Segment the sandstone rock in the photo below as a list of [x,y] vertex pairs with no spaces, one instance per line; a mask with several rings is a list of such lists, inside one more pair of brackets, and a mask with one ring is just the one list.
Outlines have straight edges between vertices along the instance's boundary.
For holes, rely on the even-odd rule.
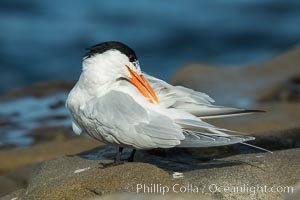
[[293,188],[293,193],[288,194],[285,196],[284,196],[283,200],[296,200],[300,199],[300,182],[298,182]]
[[90,200],[116,200],[114,199],[123,200],[141,200],[139,199],[148,200],[187,200],[185,199],[192,200],[213,200],[213,198],[208,196],[206,196],[199,194],[169,194],[162,196],[164,195],[145,195],[147,194],[142,195],[123,193],[117,193],[119,194],[114,194],[103,196],[104,197],[93,198]]
[[[34,165],[30,165],[20,168],[17,169],[11,172],[4,175],[0,176],[0,197],[11,193],[17,191],[21,190],[27,187],[28,186],[28,182],[34,172],[38,169],[39,165],[40,164],[36,164]],[[10,199],[14,198],[13,197],[12,195]]]
[[27,194],[23,196],[23,199],[86,199],[116,192],[133,192],[136,184],[143,183],[147,184],[156,183],[160,183],[163,185],[167,185],[171,186],[173,182],[170,175],[166,172],[150,164],[138,163],[129,163],[118,166],[101,169],[99,166],[99,161],[93,161],[76,157],[63,157],[46,162],[41,166],[41,169],[31,181],[26,191]]
[[[117,166],[103,168],[103,164],[110,162],[109,160],[102,160],[99,165],[99,160],[92,160],[98,156],[93,154],[101,152],[110,156],[109,150],[111,149],[103,146],[93,151],[84,153],[76,156],[66,156],[44,162],[32,176],[29,181],[28,186],[23,194],[22,199],[84,199],[100,197],[117,193],[126,194],[122,196],[126,199],[132,194],[149,195],[149,193],[156,195],[162,196],[162,189],[150,192],[148,190],[138,189],[138,184],[145,184],[144,188],[159,184],[160,188],[164,186],[169,188],[169,194],[194,196],[211,198],[216,199],[248,199],[251,197],[258,199],[278,199],[288,195],[292,188],[300,179],[300,156],[299,158],[300,149],[293,149],[273,152],[273,154],[267,153],[244,154],[220,158],[204,162],[195,162],[195,158],[191,157],[189,163],[191,168],[182,168],[181,161],[177,154],[177,161],[175,155],[171,158],[158,156],[145,151],[138,151],[137,163],[127,163]],[[173,177],[174,172],[180,173],[179,179]],[[150,164],[151,160],[156,162]],[[186,158],[186,162],[190,158]],[[109,199],[109,196],[104,198]],[[180,190],[181,187],[185,189]]]

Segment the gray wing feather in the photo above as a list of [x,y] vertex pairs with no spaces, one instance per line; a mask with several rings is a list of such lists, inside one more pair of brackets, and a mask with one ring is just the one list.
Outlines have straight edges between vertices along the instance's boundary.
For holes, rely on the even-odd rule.
[[173,86],[161,80],[146,74],[145,76],[152,86],[157,94],[162,103],[172,108],[183,110],[196,116],[202,119],[215,118],[235,116],[240,115],[249,114],[257,112],[264,112],[259,110],[251,110],[235,108],[213,105],[215,101],[210,97],[206,94],[201,92],[195,91],[191,89],[180,86]]
[[187,148],[196,147],[204,147],[223,146],[238,143],[254,140],[256,138],[249,136],[238,136],[226,135],[228,136],[215,135],[204,133],[196,132],[185,130],[184,132],[185,138],[178,147],[183,147]]
[[175,146],[182,147],[200,147],[221,146],[253,140],[253,137],[245,136],[230,136],[223,132],[229,130],[218,128],[200,120],[198,121],[186,119],[179,119],[175,122],[166,116],[157,113],[153,111],[147,111],[130,96],[124,93],[116,91],[112,91],[103,96],[95,98],[91,100],[82,108],[83,114],[86,118],[88,122],[86,126],[81,124],[81,127],[94,137],[101,139],[101,134],[104,130],[107,133],[106,137],[110,137],[116,144],[123,144],[130,145],[136,148],[170,148]]
[[[89,119],[89,123],[94,123],[94,127],[98,130],[91,130],[93,137],[100,138],[101,131],[105,130],[106,133],[108,133],[108,137],[112,137],[116,143],[130,145],[136,148],[167,148],[176,146],[185,138],[182,129],[167,117],[154,112],[155,111],[147,111],[130,96],[124,93],[116,91],[111,91],[101,97],[95,98],[88,102],[83,111],[85,116]],[[91,124],[86,127],[90,128]]]
[[265,111],[257,110],[253,110],[243,109],[228,107],[213,105],[206,105],[187,103],[178,103],[176,106],[177,109],[185,110],[185,111],[190,113],[200,118],[201,119],[220,118],[234,116],[250,114],[258,112],[263,112]]

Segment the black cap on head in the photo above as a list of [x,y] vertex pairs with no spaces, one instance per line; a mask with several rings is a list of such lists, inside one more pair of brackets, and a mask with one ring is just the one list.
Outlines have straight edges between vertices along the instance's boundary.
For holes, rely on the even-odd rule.
[[91,57],[96,54],[100,54],[106,51],[114,49],[119,51],[124,54],[129,58],[130,62],[133,62],[137,60],[136,54],[135,53],[131,48],[124,44],[120,42],[114,41],[108,41],[110,42],[105,42],[91,46],[92,47],[87,48],[87,50],[89,50],[85,55],[84,57],[87,58]]

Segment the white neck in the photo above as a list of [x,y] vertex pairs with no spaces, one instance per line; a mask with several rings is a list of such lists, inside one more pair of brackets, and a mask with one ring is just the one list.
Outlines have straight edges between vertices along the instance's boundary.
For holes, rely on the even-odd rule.
[[110,50],[101,54],[97,54],[83,60],[82,72],[78,81],[76,85],[72,90],[69,96],[71,100],[72,99],[76,99],[76,102],[85,102],[96,96],[101,96],[111,89],[114,88],[119,88],[117,79],[121,77],[126,78],[130,78],[131,75],[126,67],[126,65],[140,73],[140,69],[136,69],[133,65],[129,60],[127,56],[116,50]]
[[124,54],[117,50],[109,50],[101,54],[97,54],[83,60],[83,71],[81,75],[82,82],[85,86],[86,89],[91,90],[98,90],[102,87],[108,87],[108,85],[115,83],[117,79],[122,78],[130,78],[131,76],[126,66],[128,66],[139,74],[141,73],[139,66],[136,67],[130,62],[128,57]]

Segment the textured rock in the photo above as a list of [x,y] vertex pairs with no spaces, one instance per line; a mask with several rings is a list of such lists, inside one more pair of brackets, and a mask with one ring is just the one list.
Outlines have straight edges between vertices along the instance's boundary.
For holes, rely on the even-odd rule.
[[[40,164],[34,164],[36,165],[31,165],[17,169],[11,172],[4,175],[0,176],[0,196],[6,195],[13,192],[18,191],[21,189],[25,188],[28,186],[28,182],[34,172],[38,169],[39,165]],[[10,199],[14,198],[13,197],[12,195]],[[18,197],[18,193],[14,195],[17,195]]]
[[[257,154],[239,155],[226,158],[222,161],[233,162],[237,162],[237,165],[221,167],[222,165],[213,167],[203,170],[195,170],[185,173],[184,174],[187,180],[201,188],[205,188],[208,193],[213,192],[218,198],[231,199],[250,199],[249,196],[251,196],[255,199],[279,199],[287,194],[288,189],[292,193],[292,188],[300,178],[299,176],[300,172],[300,159],[299,155],[300,151],[299,149],[291,149],[293,150],[277,151],[272,154]],[[245,190],[233,190],[237,187],[248,188],[248,192]],[[225,187],[229,187],[228,193],[225,191]],[[285,187],[285,192],[277,192],[277,186],[279,191],[284,190]],[[216,187],[220,187],[220,191],[216,191]],[[273,187],[273,193],[271,191]]]
[[142,195],[123,193],[119,193],[117,194],[113,194],[104,196],[104,197],[93,198],[90,200],[116,200],[114,199],[123,200],[141,200],[139,199],[148,200],[187,200],[185,199],[192,200],[213,200],[214,198],[206,196],[199,194],[169,194],[162,196],[164,195]]
[[[81,199],[95,197],[115,192],[131,192],[133,186],[140,183],[150,184],[153,183],[160,183],[163,185],[172,185],[172,180],[170,175],[166,172],[150,164],[136,163],[129,163],[118,166],[103,169],[99,168],[99,161],[92,161],[76,157],[62,157],[52,161],[46,162],[42,166],[36,177],[33,177],[26,191],[27,194],[22,198],[24,199]],[[80,169],[85,170],[80,172]]]
[[293,193],[288,194],[285,196],[284,196],[283,200],[296,200],[300,199],[300,182],[299,182],[292,188],[294,189]]
[[[111,156],[109,152],[110,148],[104,146],[93,151],[84,153],[76,156],[66,156],[44,162],[29,180],[28,187],[21,194],[22,199],[85,199],[105,196],[114,193],[125,193],[128,195],[123,195],[124,199],[131,194],[149,195],[149,193],[162,196],[163,187],[169,188],[169,194],[174,194],[187,195],[201,198],[203,195],[208,198],[219,199],[249,199],[249,195],[258,199],[277,199],[288,195],[288,188],[291,192],[293,186],[300,181],[300,156],[299,158],[300,149],[293,149],[273,152],[273,154],[267,153],[243,154],[216,159],[205,162],[196,162],[195,158],[186,156],[184,161],[189,168],[182,167],[182,160],[179,153],[170,158],[156,155],[143,151],[138,151],[137,162],[133,163],[127,163],[117,166],[107,167],[103,167],[110,160],[102,160],[99,165],[99,160],[88,159],[101,151]],[[146,186],[154,188],[153,184],[159,184],[160,190],[149,192],[149,190],[143,190]],[[283,192],[269,191],[277,186]],[[172,176],[175,172],[181,173],[179,177]],[[146,184],[142,188],[138,190],[138,184]],[[248,190],[236,189],[237,188],[248,188]],[[152,162],[156,165],[148,164]],[[266,188],[265,191],[261,187]],[[216,191],[218,186],[219,191]],[[180,191],[180,188],[185,188]]]

